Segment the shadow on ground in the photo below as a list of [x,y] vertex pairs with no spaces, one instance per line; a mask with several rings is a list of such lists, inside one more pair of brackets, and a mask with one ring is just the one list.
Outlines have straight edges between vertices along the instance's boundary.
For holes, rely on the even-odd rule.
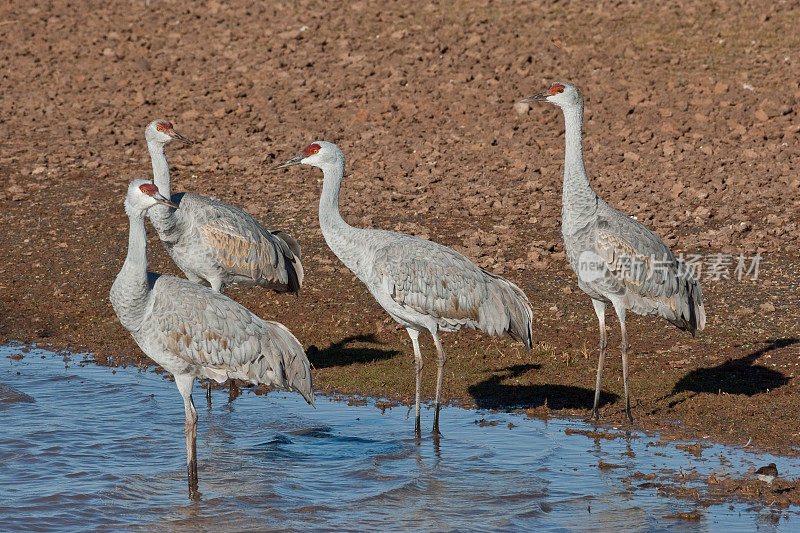
[[695,392],[703,392],[717,394],[721,392],[750,396],[786,385],[790,379],[781,373],[761,365],[753,365],[758,358],[770,351],[794,345],[798,343],[800,339],[790,337],[770,340],[765,341],[765,346],[758,350],[741,358],[729,360],[717,366],[709,368],[700,368],[690,372],[676,383],[671,393],[675,394],[686,391]]
[[348,346],[354,344],[361,343],[372,344],[376,346],[381,345],[372,333],[368,335],[359,335],[347,337],[323,349],[318,349],[315,345],[310,346],[306,352],[312,367],[317,369],[349,365],[355,363],[368,363],[379,360],[389,359],[401,353],[397,350],[389,350],[366,346]]
[[[480,408],[496,409],[533,408],[546,405],[551,409],[591,409],[594,401],[594,390],[576,386],[540,384],[530,385],[513,385],[503,384],[505,380],[516,378],[531,370],[541,368],[538,364],[511,365],[487,379],[475,385],[470,386],[468,390]],[[601,406],[614,402],[619,396],[601,391],[600,402]]]

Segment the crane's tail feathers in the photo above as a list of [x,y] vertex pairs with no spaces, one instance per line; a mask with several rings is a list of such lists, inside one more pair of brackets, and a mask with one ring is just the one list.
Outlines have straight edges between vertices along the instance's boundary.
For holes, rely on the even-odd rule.
[[523,342],[527,349],[532,349],[533,343],[533,334],[532,330],[533,320],[533,312],[528,298],[520,288],[510,281],[500,276],[484,271],[491,278],[490,289],[494,294],[497,302],[507,315],[508,326],[507,333],[516,340]]
[[689,312],[688,320],[689,330],[693,336],[698,332],[702,331],[705,327],[706,316],[704,306],[702,299],[702,291],[699,281],[692,279],[687,280],[686,285],[687,305]]
[[679,284],[679,288],[675,296],[678,309],[677,317],[684,322],[684,327],[678,326],[688,331],[694,336],[705,327],[706,316],[703,302],[703,298],[701,286],[699,282],[685,265],[679,261],[678,277]]
[[270,231],[272,234],[278,237],[286,243],[289,247],[292,252],[297,258],[301,258],[301,248],[298,242],[285,232],[281,230]]
[[697,316],[697,326],[696,331],[703,331],[705,328],[706,315],[705,314],[704,306],[701,301],[696,310]]
[[287,246],[291,254],[284,254],[286,262],[287,272],[289,276],[288,284],[288,292],[298,293],[302,285],[304,277],[304,271],[301,262],[301,248],[298,242],[286,233],[280,230],[270,232],[275,236],[282,240]]
[[287,264],[287,270],[289,274],[289,292],[296,294],[300,291],[304,278],[304,271],[299,256],[294,256],[290,264]]
[[287,328],[279,323],[271,321],[265,321],[268,328],[268,335],[261,339],[266,352],[265,356],[269,358],[270,369],[264,377],[271,378],[274,383],[283,387],[300,393],[310,405],[314,406],[315,401],[309,361],[301,344]]
[[678,289],[672,297],[663,313],[660,313],[678,328],[689,332],[694,336],[705,328],[706,316],[703,301],[702,290],[699,282],[681,265],[677,281]]

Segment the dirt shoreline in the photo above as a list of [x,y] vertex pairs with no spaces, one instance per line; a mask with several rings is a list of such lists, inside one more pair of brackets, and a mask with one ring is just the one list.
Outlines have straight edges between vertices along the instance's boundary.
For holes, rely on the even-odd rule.
[[[121,204],[127,182],[151,175],[142,129],[153,118],[164,116],[197,145],[167,148],[176,191],[189,190],[217,196],[249,210],[272,228],[286,230],[302,244],[307,279],[299,298],[234,287],[226,293],[261,316],[285,323],[308,349],[318,390],[410,401],[413,389],[411,348],[406,336],[324,245],[316,217],[321,176],[316,169],[271,172],[268,164],[291,156],[315,138],[337,142],[349,158],[340,204],[349,223],[412,233],[454,247],[484,267],[518,283],[534,303],[536,345],[530,355],[513,342],[469,331],[442,337],[449,356],[443,392],[447,400],[467,407],[522,408],[533,416],[587,417],[592,400],[598,336],[593,310],[566,263],[559,235],[564,128],[556,108],[514,105],[558,78],[576,82],[586,95],[585,156],[591,182],[601,197],[657,232],[677,253],[701,255],[708,326],[696,340],[655,318],[630,317],[632,402],[637,427],[675,439],[712,440],[796,456],[800,448],[800,299],[800,59],[798,6],[695,2],[581,6],[539,2],[458,3],[457,9],[420,2],[388,4],[376,11],[366,2],[253,5],[242,1],[197,3],[9,2],[0,5],[0,53],[8,66],[0,76],[0,340],[91,352],[106,364],[149,365],[112,313],[107,294],[125,254],[127,223]],[[603,424],[623,426],[618,324],[609,318],[610,347],[604,382]],[[179,275],[150,230],[151,270]],[[758,280],[737,279],[737,257],[762,255]],[[425,338],[425,398],[431,400],[435,372],[432,343]],[[724,263],[720,280],[707,275],[719,257]]]

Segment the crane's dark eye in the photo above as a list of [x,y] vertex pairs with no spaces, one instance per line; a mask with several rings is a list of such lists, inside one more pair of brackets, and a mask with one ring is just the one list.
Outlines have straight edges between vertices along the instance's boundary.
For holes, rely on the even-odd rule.
[[316,154],[320,151],[317,149],[316,149],[312,152],[315,154]]
[[164,131],[165,128],[164,127],[162,124],[160,124],[157,126],[157,130],[160,131]]

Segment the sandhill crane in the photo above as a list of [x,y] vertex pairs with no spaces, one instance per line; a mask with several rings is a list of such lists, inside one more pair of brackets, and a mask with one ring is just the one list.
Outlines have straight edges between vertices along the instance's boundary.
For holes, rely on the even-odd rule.
[[110,300],[120,321],[146,355],[174,375],[176,385],[184,401],[187,468],[190,497],[196,498],[198,494],[196,449],[197,417],[191,394],[194,378],[207,378],[219,382],[234,378],[257,384],[275,385],[299,392],[313,406],[314,400],[309,363],[302,346],[286,327],[276,322],[264,321],[239,304],[224,295],[184,279],[148,272],[145,212],[157,204],[175,207],[150,181],[136,180],[129,185],[124,205],[130,221],[128,253],[122,268],[111,287]]
[[705,327],[705,316],[701,286],[683,262],[677,259],[659,237],[638,222],[606,204],[591,188],[585,169],[582,152],[583,97],[575,86],[569,83],[553,83],[548,91],[522,100],[549,102],[560,107],[564,114],[566,144],[562,199],[562,237],[570,265],[577,275],[579,287],[590,296],[599,322],[600,334],[600,353],[597,373],[592,419],[597,419],[601,379],[607,342],[605,315],[607,305],[612,304],[620,321],[622,340],[621,345],[626,417],[631,421],[628,381],[628,339],[625,323],[626,312],[630,310],[641,315],[658,315],[694,336]]
[[[150,219],[166,249],[176,264],[190,280],[199,283],[206,282],[218,293],[231,284],[258,285],[280,292],[299,292],[304,277],[299,243],[282,231],[269,231],[247,212],[222,201],[192,193],[172,194],[169,168],[165,153],[165,145],[176,139],[191,144],[190,140],[176,132],[169,121],[158,119],[151,122],[145,129],[145,136],[152,163],[154,182],[164,196],[181,207],[178,211],[159,204],[149,211]],[[211,407],[211,386],[207,390],[207,404]]]
[[171,257],[189,280],[199,283],[206,282],[217,292],[232,284],[259,285],[280,292],[299,292],[303,279],[303,270],[300,259],[300,248],[296,241],[282,231],[269,231],[250,214],[225,202],[192,193],[172,194],[169,168],[165,154],[165,146],[174,139],[191,142],[174,130],[172,124],[165,120],[154,120],[144,130],[153,168],[154,182],[162,195],[180,207],[178,211],[159,204],[149,211],[150,220]]
[[300,164],[315,166],[322,170],[324,178],[319,207],[320,226],[326,242],[334,253],[366,286],[381,306],[400,324],[406,328],[412,342],[415,357],[416,391],[415,434],[420,437],[421,372],[424,365],[418,341],[419,332],[430,331],[437,350],[437,378],[433,434],[439,434],[440,396],[446,357],[438,335],[438,331],[456,331],[464,328],[479,329],[492,335],[509,334],[531,349],[533,312],[526,296],[517,286],[502,277],[482,270],[461,254],[449,248],[414,236],[383,230],[354,228],[343,220],[339,211],[339,192],[345,169],[345,157],[336,145],[322,140],[308,146],[301,154],[274,167],[279,168]]

